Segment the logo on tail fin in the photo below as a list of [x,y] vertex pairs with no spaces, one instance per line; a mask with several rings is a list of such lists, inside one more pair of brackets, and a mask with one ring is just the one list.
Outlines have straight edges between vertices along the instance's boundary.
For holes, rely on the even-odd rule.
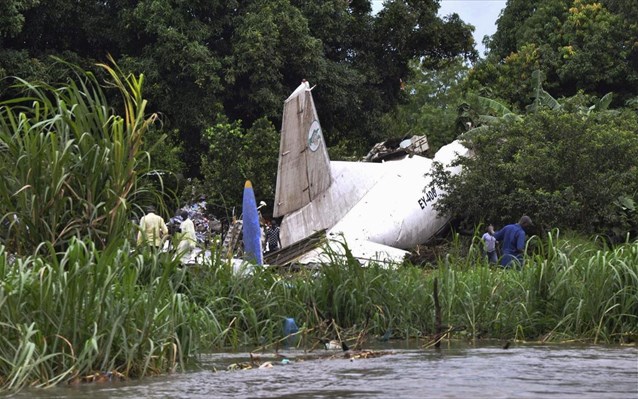
[[319,148],[322,136],[321,128],[318,121],[314,120],[311,125],[308,132],[308,146],[311,151],[314,152]]

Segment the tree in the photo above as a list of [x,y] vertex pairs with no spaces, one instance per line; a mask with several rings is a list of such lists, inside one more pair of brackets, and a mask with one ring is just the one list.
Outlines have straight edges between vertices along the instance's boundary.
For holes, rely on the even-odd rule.
[[637,222],[626,217],[629,207],[622,208],[621,204],[630,204],[636,201],[638,193],[638,118],[634,112],[595,112],[588,115],[578,112],[540,110],[514,122],[499,124],[472,134],[469,142],[475,153],[474,157],[460,160],[464,170],[459,175],[449,176],[440,169],[435,172],[435,181],[450,193],[438,203],[441,209],[474,224],[484,221],[501,225],[516,220],[523,214],[532,215],[536,224],[544,228],[555,227],[591,233],[616,234],[621,237],[628,231],[636,232]]
[[469,85],[478,91],[483,87],[489,87],[494,95],[505,99],[520,109],[529,102],[526,96],[531,91],[530,79],[532,71],[540,69],[547,74],[546,89],[558,97],[569,97],[582,90],[589,94],[599,97],[609,92],[615,92],[615,104],[619,105],[638,94],[638,47],[635,40],[638,35],[638,20],[634,11],[616,1],[570,0],[542,0],[530,1],[516,0],[509,2],[497,22],[498,29],[489,43],[490,52],[487,58],[478,64],[470,75]]
[[39,4],[40,0],[6,0],[0,3],[0,37],[13,36],[17,34],[22,30],[25,20],[23,12]]
[[203,129],[213,121],[216,114],[223,111],[222,97],[223,89],[223,58],[229,46],[224,41],[223,32],[227,31],[229,22],[226,14],[234,7],[232,3],[217,1],[196,1],[182,2],[144,0],[123,5],[119,12],[122,29],[126,34],[121,51],[123,67],[129,70],[144,72],[148,80],[148,93],[152,110],[159,113],[167,130],[178,134],[177,141],[184,143],[184,161],[187,167],[186,174],[195,175],[199,172],[199,160],[202,146],[201,139]]
[[445,68],[434,71],[422,68],[416,61],[413,65],[413,76],[405,83],[403,91],[408,99],[405,104],[399,105],[395,111],[386,115],[383,120],[382,131],[391,132],[392,137],[406,138],[415,135],[426,135],[432,154],[436,152],[440,147],[451,142],[461,133],[467,130],[466,126],[456,124],[459,112],[458,107],[470,100],[468,94],[464,91],[462,83],[466,77],[469,68],[460,57]]
[[[390,1],[385,4],[385,8],[381,11],[374,23],[373,35],[377,44],[370,51],[374,61],[374,70],[379,73],[377,80],[382,97],[365,96],[380,102],[379,110],[381,115],[393,110],[395,106],[406,101],[407,97],[402,84],[410,78],[412,72],[410,64],[414,60],[419,60],[421,68],[425,71],[436,71],[456,62],[458,57],[475,62],[477,56],[472,35],[473,27],[464,23],[455,13],[442,19],[437,16],[438,3],[433,1]],[[378,132],[378,119],[370,118],[374,125],[365,125],[370,132]],[[375,142],[386,137],[382,135],[371,135]]]
[[275,127],[280,125],[281,103],[304,77],[318,86],[315,97],[328,143],[332,145],[345,140],[363,150],[386,133],[377,131],[380,118],[406,99],[400,87],[410,73],[409,62],[418,57],[430,68],[439,68],[445,59],[476,57],[470,27],[454,16],[444,19],[437,18],[438,1],[432,0],[395,0],[387,2],[385,11],[371,16],[370,0],[343,1],[277,0],[222,1],[218,0],[173,1],[169,0],[52,0],[44,2],[10,0],[8,9],[14,13],[4,18],[25,22],[11,25],[12,35],[0,38],[0,73],[36,80],[61,80],[66,72],[56,68],[48,56],[55,55],[71,61],[88,70],[111,54],[123,70],[145,74],[149,111],[158,113],[170,140],[183,143],[187,176],[200,176],[200,157],[208,148],[202,139],[208,127],[225,121],[216,117],[223,114],[230,122],[242,120],[242,128],[247,129],[265,115]]
[[259,0],[249,2],[233,20],[233,34],[229,39],[233,51],[225,58],[224,69],[225,92],[224,100],[227,116],[232,119],[241,119],[249,126],[264,115],[272,120],[279,120],[283,100],[289,95],[290,87],[296,87],[304,77],[312,77],[323,68],[324,58],[320,41],[310,34],[307,20],[300,11],[287,0]]
[[489,52],[491,56],[502,60],[512,53],[517,51],[523,43],[520,42],[521,37],[520,32],[524,27],[525,21],[533,15],[535,11],[542,2],[542,0],[509,0],[496,22],[498,29],[488,41]]
[[206,142],[208,146],[208,151],[202,155],[202,169],[204,185],[209,203],[213,206],[228,209],[241,205],[244,184],[245,180],[252,180],[256,197],[272,203],[274,197],[278,159],[272,155],[277,154],[279,146],[279,133],[266,118],[261,118],[255,122],[251,128],[244,129],[240,120],[232,122],[219,122],[206,130]]

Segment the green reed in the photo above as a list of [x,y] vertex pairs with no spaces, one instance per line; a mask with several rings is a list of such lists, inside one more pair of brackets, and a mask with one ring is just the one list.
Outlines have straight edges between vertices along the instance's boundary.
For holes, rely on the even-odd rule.
[[607,342],[618,342],[626,338],[635,339],[638,329],[638,263],[636,257],[638,242],[628,243],[609,249],[581,240],[559,239],[557,231],[548,234],[545,241],[536,246],[535,253],[528,257],[522,270],[506,270],[489,268],[483,259],[469,270],[463,260],[446,261],[439,271],[444,287],[447,318],[452,324],[465,325],[473,337],[480,336],[507,338],[552,340],[576,339]]
[[107,84],[121,96],[122,109],[117,112],[107,102],[101,83],[94,74],[73,66],[68,67],[75,78],[59,85],[31,82],[16,78],[12,89],[20,96],[0,101],[0,216],[0,240],[12,253],[29,254],[43,242],[50,242],[58,250],[63,250],[73,237],[89,238],[100,248],[104,248],[109,240],[122,234],[133,212],[134,203],[151,196],[155,203],[161,203],[162,196],[147,185],[142,177],[151,171],[147,153],[141,150],[144,133],[158,119],[156,114],[146,115],[146,101],[142,96],[143,76],[125,75],[115,66],[100,65],[107,77]]
[[550,341],[580,340],[595,343],[634,342],[638,337],[638,243],[631,242],[611,248],[560,238],[555,231],[537,243],[521,271],[490,267],[482,257],[470,253],[478,247],[455,242],[433,271],[410,265],[373,265],[363,267],[353,258],[335,256],[320,268],[290,272],[254,266],[240,273],[213,248],[212,259],[196,267],[182,268],[174,255],[132,248],[125,242],[99,250],[91,243],[73,239],[65,252],[53,254],[54,246],[45,244],[34,256],[13,258],[0,246],[0,302],[3,310],[0,320],[0,382],[5,390],[29,385],[40,386],[77,380],[96,371],[116,371],[131,377],[182,369],[195,354],[232,347],[279,347],[285,344],[282,328],[284,318],[293,317],[300,328],[299,339],[292,343],[307,348],[316,347],[321,339],[342,339],[354,344],[385,335],[407,339],[431,339],[434,333],[433,280],[438,279],[444,331],[453,326],[449,337],[472,340],[487,338]]
[[[450,254],[441,259],[433,272],[409,264],[390,268],[380,265],[361,267],[354,258],[333,256],[330,261],[314,271],[307,270],[285,275],[258,266],[251,275],[235,275],[229,266],[212,265],[199,271],[200,276],[191,291],[197,303],[205,308],[219,326],[213,340],[207,341],[211,348],[222,346],[256,345],[281,338],[281,324],[284,317],[294,317],[311,340],[339,333],[334,327],[364,331],[369,335],[382,335],[391,329],[394,336],[411,337],[434,334],[433,279],[439,278],[439,294],[445,327],[454,327],[456,337],[471,339],[487,338],[558,341],[575,339],[593,342],[621,342],[634,340],[638,332],[638,314],[637,243],[629,243],[613,248],[600,247],[596,243],[559,238],[553,231],[542,242],[535,236],[534,253],[530,254],[522,270],[506,270],[489,266],[480,254],[476,239],[469,245],[457,241],[451,246]],[[332,321],[333,329],[325,328]]]
[[[126,244],[99,252],[93,244],[72,240],[66,252],[45,258],[39,255],[11,260],[0,246],[0,301],[3,311],[0,317],[0,383],[4,389],[16,389],[25,385],[46,386],[60,382],[77,380],[96,372],[117,372],[129,377],[136,377],[183,368],[187,357],[197,345],[199,331],[204,329],[204,310],[194,305],[187,294],[179,292],[183,288],[186,274],[177,261],[165,255],[146,251],[136,253]],[[47,250],[52,251],[53,247],[49,244]]]

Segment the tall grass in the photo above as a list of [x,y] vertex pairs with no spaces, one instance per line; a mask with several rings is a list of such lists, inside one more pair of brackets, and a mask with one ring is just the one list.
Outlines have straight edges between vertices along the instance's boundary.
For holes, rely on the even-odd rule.
[[144,250],[135,250],[127,243],[133,229],[130,219],[138,201],[154,198],[154,203],[162,203],[163,194],[144,183],[143,176],[150,171],[148,154],[140,150],[144,134],[157,117],[146,113],[146,101],[142,96],[143,76],[125,75],[116,66],[100,65],[109,86],[121,96],[119,111],[109,106],[100,83],[94,74],[69,65],[75,78],[59,85],[31,82],[15,78],[14,91],[20,96],[0,101],[0,306],[0,387],[11,390],[26,385],[46,386],[61,381],[78,380],[93,372],[114,371],[130,377],[168,371],[182,365],[198,342],[199,324],[207,321],[203,309],[194,306],[186,292],[185,275],[173,258]]
[[66,251],[55,256],[41,256],[54,248],[47,244],[32,257],[12,258],[0,247],[0,365],[0,382],[5,390],[26,385],[41,386],[77,379],[98,371],[116,371],[131,377],[182,369],[189,357],[199,352],[246,345],[254,347],[281,341],[283,317],[294,317],[302,328],[300,345],[311,347],[321,338],[353,339],[355,335],[379,336],[390,330],[404,338],[434,334],[432,283],[436,276],[441,283],[440,294],[444,323],[462,329],[456,336],[468,339],[492,338],[552,341],[578,340],[596,343],[633,342],[638,338],[638,243],[629,243],[609,250],[592,247],[575,248],[568,243],[548,240],[549,253],[533,255],[521,271],[492,269],[482,262],[468,268],[449,257],[441,260],[438,270],[428,271],[407,264],[394,270],[375,266],[364,268],[349,260],[335,261],[316,271],[307,270],[287,276],[259,267],[250,274],[237,274],[231,265],[218,257],[198,268],[182,269],[172,255],[131,249],[126,243],[99,251],[93,244],[73,239]]
[[[12,389],[27,385],[44,386],[63,381],[72,381],[97,372],[116,372],[132,377],[171,371],[183,366],[192,349],[196,347],[202,320],[206,320],[203,309],[193,305],[188,295],[179,291],[184,287],[186,273],[172,257],[147,251],[136,253],[124,242],[121,247],[100,251],[91,243],[73,240],[64,253],[46,257],[39,255],[9,261],[4,248],[0,246],[0,304],[3,310],[0,316],[0,382],[3,388]],[[39,252],[53,251],[51,244]]]
[[173,255],[131,249],[126,242],[100,250],[91,243],[73,239],[66,251],[52,256],[42,255],[54,250],[50,243],[30,257],[19,257],[12,261],[0,246],[0,306],[0,381],[5,389],[29,385],[42,386],[63,381],[72,381],[98,371],[116,371],[131,377],[183,369],[188,359],[202,352],[247,346],[252,350],[264,346],[277,347],[285,344],[282,325],[284,318],[294,317],[300,327],[298,345],[313,349],[321,339],[339,338],[354,344],[385,335],[410,339],[434,336],[433,279],[438,278],[443,324],[454,328],[454,337],[471,340],[487,338],[551,341],[577,340],[595,343],[634,342],[638,339],[638,243],[629,243],[609,249],[569,242],[550,234],[521,270],[491,269],[483,259],[471,255],[461,258],[461,249],[441,259],[435,271],[404,264],[390,269],[376,265],[362,267],[353,259],[336,258],[318,269],[289,273],[258,267],[240,274],[213,249],[213,260],[192,268],[181,268]]
[[558,231],[549,233],[544,241],[535,246],[535,253],[529,256],[522,271],[494,269],[489,268],[483,260],[474,267],[468,268],[462,259],[447,260],[437,271],[443,283],[444,302],[448,322],[455,325],[465,325],[472,337],[510,338],[558,341],[575,339],[596,342],[618,342],[635,340],[638,336],[638,243],[634,242],[610,248],[600,247],[592,242],[574,238],[559,239]]
[[198,304],[206,308],[219,326],[214,340],[207,341],[211,349],[226,346],[255,345],[281,337],[281,324],[284,317],[294,317],[300,325],[306,326],[309,339],[317,339],[326,334],[336,334],[337,330],[324,328],[330,322],[342,329],[365,329],[368,335],[382,335],[392,329],[394,336],[413,337],[434,334],[433,279],[439,278],[443,322],[458,331],[455,336],[469,339],[492,338],[551,341],[578,340],[596,343],[631,342],[638,337],[638,243],[629,243],[609,249],[590,242],[573,242],[569,239],[559,239],[554,231],[542,243],[536,236],[535,253],[528,258],[522,270],[506,270],[490,267],[480,255],[480,248],[471,244],[464,249],[452,248],[450,255],[440,259],[436,270],[426,270],[410,265],[389,269],[376,265],[364,268],[352,259],[336,257],[316,271],[303,271],[283,277],[269,269],[256,268],[252,275],[234,275],[229,267],[211,266],[211,270],[201,269],[192,292]]
[[121,95],[123,108],[119,113],[108,105],[104,92],[94,74],[69,65],[76,78],[58,86],[16,79],[13,89],[24,95],[0,102],[0,228],[0,238],[11,252],[29,255],[44,242],[50,242],[57,250],[63,250],[71,237],[88,238],[103,249],[108,240],[121,235],[128,225],[135,197],[154,194],[142,185],[140,177],[149,171],[148,155],[140,150],[144,133],[157,117],[145,115],[146,103],[142,96],[143,77],[125,75],[115,67],[101,65],[110,80],[110,84]]

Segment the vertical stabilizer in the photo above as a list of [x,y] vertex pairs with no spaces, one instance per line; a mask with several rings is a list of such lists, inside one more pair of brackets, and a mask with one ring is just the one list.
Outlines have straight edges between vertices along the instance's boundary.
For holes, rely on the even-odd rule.
[[304,80],[302,84],[296,89],[284,103],[275,201],[273,213],[275,217],[283,216],[308,204],[329,187],[331,183],[330,162],[321,128],[308,83]]

